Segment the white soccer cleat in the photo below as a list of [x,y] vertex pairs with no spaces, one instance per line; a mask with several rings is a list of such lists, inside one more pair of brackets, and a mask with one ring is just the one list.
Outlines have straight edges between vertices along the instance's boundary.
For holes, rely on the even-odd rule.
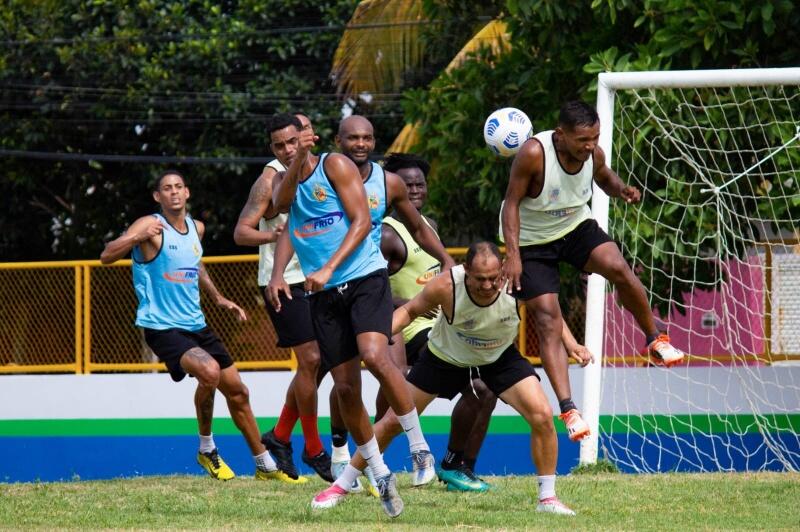
[[550,497],[545,499],[539,500],[536,510],[537,512],[557,514],[557,515],[576,516],[575,512],[565,505],[556,497]]
[[414,487],[422,486],[431,482],[436,478],[435,461],[431,452],[427,450],[414,451],[411,455],[413,468],[412,479],[412,483]]
[[590,434],[590,429],[587,423],[583,419],[577,409],[571,409],[568,411],[558,416],[564,423],[567,429],[569,439],[574,442],[579,441],[586,437]]
[[348,495],[347,491],[335,484],[333,484],[319,493],[314,497],[311,503],[312,509],[328,509],[337,505]]
[[404,504],[398,493],[396,486],[396,478],[394,474],[390,473],[389,475],[382,477],[376,479],[382,506],[386,514],[390,517],[395,518],[401,514],[404,508]]
[[651,361],[656,365],[670,367],[681,362],[686,355],[680,350],[671,345],[669,335],[662,333],[652,342],[648,346],[648,351]]

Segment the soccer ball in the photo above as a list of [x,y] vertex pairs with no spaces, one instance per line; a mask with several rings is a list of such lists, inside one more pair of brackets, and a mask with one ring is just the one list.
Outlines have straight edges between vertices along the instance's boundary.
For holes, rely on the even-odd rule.
[[492,151],[503,157],[509,157],[517,153],[522,145],[532,134],[532,123],[525,113],[515,108],[507,107],[495,111],[486,119],[483,130],[485,142]]

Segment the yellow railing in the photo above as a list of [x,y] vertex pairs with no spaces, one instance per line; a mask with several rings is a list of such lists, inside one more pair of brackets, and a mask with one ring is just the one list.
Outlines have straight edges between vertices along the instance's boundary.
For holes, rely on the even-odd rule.
[[[0,286],[4,295],[0,304],[0,373],[88,373],[108,371],[164,371],[164,365],[158,362],[144,342],[141,331],[133,325],[137,303],[132,286],[130,259],[106,266],[95,260],[81,261],[0,263]],[[219,290],[246,310],[249,320],[239,323],[233,315],[213,305],[202,304],[209,325],[221,336],[240,369],[296,369],[297,362],[291,350],[277,348],[275,332],[264,307],[263,297],[257,285],[257,255],[207,257],[202,259]],[[523,353],[533,358],[537,353],[536,338],[523,314],[520,342]],[[448,250],[457,260],[464,257],[467,248],[453,248]]]

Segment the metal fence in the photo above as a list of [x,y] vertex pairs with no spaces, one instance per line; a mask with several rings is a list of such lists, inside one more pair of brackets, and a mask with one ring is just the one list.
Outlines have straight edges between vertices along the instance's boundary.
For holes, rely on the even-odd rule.
[[[0,373],[80,373],[164,370],[144,342],[142,333],[134,324],[137,301],[132,286],[130,260],[124,260],[111,265],[101,265],[98,260],[82,261],[12,263],[0,264],[0,282],[4,295],[0,304]],[[203,262],[215,284],[226,297],[236,302],[247,312],[249,320],[239,323],[232,314],[202,300],[207,322],[220,336],[240,369],[295,369],[297,363],[292,350],[276,348],[276,335],[264,306],[264,301],[257,285],[257,255],[203,257]],[[537,364],[538,340],[523,311],[519,340],[521,351]],[[573,331],[582,336],[584,315],[581,309],[577,312],[566,313]],[[449,252],[458,260],[465,256],[466,248],[450,248]]]

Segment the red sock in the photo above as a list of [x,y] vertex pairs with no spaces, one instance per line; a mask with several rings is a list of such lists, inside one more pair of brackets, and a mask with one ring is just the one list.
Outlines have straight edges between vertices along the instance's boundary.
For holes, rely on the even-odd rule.
[[287,405],[284,405],[278,421],[274,429],[275,436],[280,442],[288,443],[291,438],[291,433],[299,417],[299,413],[295,410]]
[[318,430],[317,419],[317,415],[309,415],[305,416],[300,416],[300,420],[304,436],[306,453],[311,457],[315,457],[321,453],[323,449]]

